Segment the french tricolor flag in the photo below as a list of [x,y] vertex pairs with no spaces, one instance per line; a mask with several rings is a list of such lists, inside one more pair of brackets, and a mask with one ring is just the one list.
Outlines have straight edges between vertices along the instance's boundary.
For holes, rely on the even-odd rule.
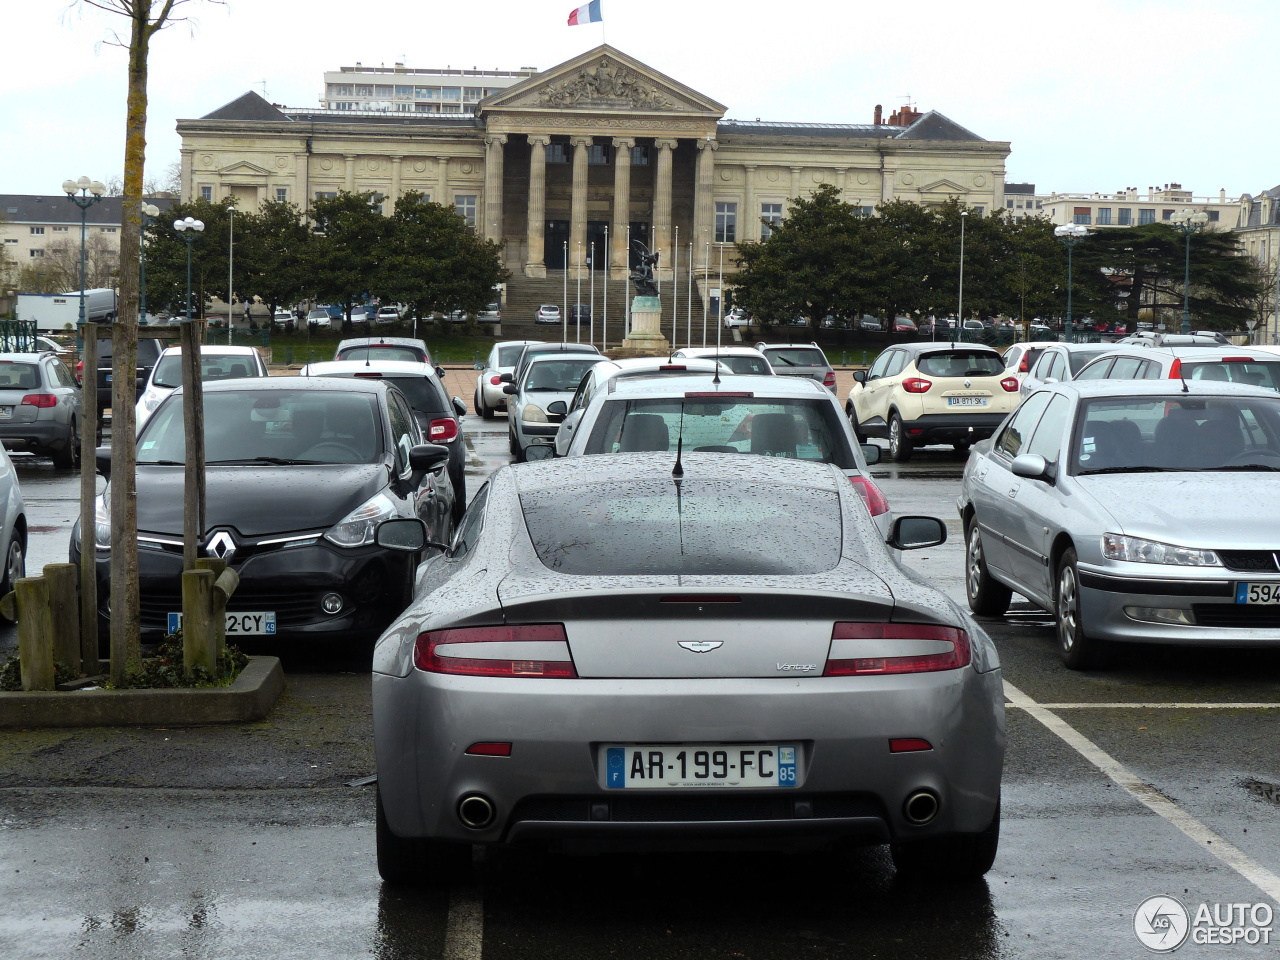
[[597,22],[602,22],[601,0],[591,0],[591,2],[572,11],[569,15],[567,23],[571,26]]

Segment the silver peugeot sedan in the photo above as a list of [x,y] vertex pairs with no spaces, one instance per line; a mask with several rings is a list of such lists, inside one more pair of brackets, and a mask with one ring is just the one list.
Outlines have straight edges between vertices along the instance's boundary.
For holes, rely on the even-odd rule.
[[1220,380],[1080,381],[1050,385],[1030,395],[993,437],[975,445],[965,468],[957,505],[966,535],[966,589],[971,609],[982,616],[1003,616],[1015,591],[1055,616],[1059,651],[1067,668],[1084,669],[1103,665],[1110,641],[1240,646],[1280,646],[1280,523],[1266,506],[1280,500],[1280,397],[1272,390]]
[[[389,882],[447,882],[469,866],[471,845],[543,844],[565,849],[705,848],[729,842],[749,847],[849,841],[889,845],[898,870],[957,877],[982,875],[997,854],[1004,733],[1002,681],[993,642],[959,605],[898,565],[842,471],[832,465],[780,459],[763,478],[753,457],[685,452],[560,459],[504,467],[477,493],[447,552],[421,567],[415,603],[382,635],[374,650],[372,701],[378,779],[377,838],[379,873]],[[930,517],[899,517],[890,547],[932,547],[946,539],[942,522]],[[379,544],[415,528],[422,548],[422,529],[412,520],[380,527]]]

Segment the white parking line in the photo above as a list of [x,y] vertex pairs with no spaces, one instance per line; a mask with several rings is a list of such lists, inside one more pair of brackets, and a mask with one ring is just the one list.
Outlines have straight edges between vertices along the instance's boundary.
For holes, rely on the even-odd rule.
[[1218,702],[1210,703],[1188,702],[1158,703],[1140,702],[1067,702],[1038,704],[1044,709],[1053,710],[1105,709],[1193,709],[1223,710],[1232,709],[1280,709],[1280,702]]
[[1024,710],[1078,752],[1088,761],[1147,807],[1167,820],[1203,849],[1230,867],[1274,901],[1280,902],[1280,877],[1263,867],[1239,849],[1193,817],[1164,795],[1153,785],[1141,779],[1051,711],[1005,681],[1006,698],[1014,707]]

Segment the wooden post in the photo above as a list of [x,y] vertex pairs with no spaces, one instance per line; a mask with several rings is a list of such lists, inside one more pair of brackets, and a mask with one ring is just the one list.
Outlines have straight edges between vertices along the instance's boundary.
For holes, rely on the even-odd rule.
[[15,587],[18,621],[18,639],[23,691],[51,690],[55,687],[54,675],[53,646],[48,584],[42,576],[17,579]]
[[82,358],[83,362],[81,395],[82,403],[80,495],[81,541],[79,612],[80,659],[82,667],[88,673],[95,674],[99,671],[98,598],[96,579],[96,441],[100,420],[97,398],[97,323],[87,323],[81,328],[83,343]]
[[[226,646],[225,616],[227,600],[238,584],[238,575],[233,571],[228,571],[226,561],[218,558],[208,557],[196,559],[196,569],[210,571],[215,575],[214,587],[212,591],[212,626],[215,636],[215,659],[224,655]],[[225,588],[230,582],[230,590]],[[229,576],[230,580],[223,579]]]
[[203,411],[200,348],[196,323],[184,322],[182,328],[183,405],[185,438],[184,503],[184,571],[193,570],[205,524]]
[[[77,565],[69,563],[47,564],[43,569],[43,575],[48,584],[50,603],[51,626],[53,639],[55,661],[62,661],[78,675],[82,669],[78,599],[77,595],[79,572]],[[96,673],[97,660],[96,652],[90,665]]]
[[198,664],[212,672],[215,666],[215,639],[212,620],[212,597],[215,575],[211,570],[190,570],[182,573],[182,585],[184,670],[189,675]]

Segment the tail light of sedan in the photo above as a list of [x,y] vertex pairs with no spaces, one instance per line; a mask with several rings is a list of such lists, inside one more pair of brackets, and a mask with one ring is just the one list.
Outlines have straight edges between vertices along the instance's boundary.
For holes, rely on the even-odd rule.
[[1000,385],[1006,392],[1017,393],[1020,389],[1020,385],[1016,377],[1007,377],[1000,380]]
[[76,381],[81,384],[83,383],[83,370],[84,364],[82,359],[76,363],[74,374]]
[[430,421],[427,440],[432,443],[445,443],[452,442],[459,435],[459,427],[457,421],[451,418],[443,418]]
[[823,386],[833,390],[836,385],[836,376],[834,371],[828,371],[824,374],[823,381]]
[[500,374],[495,374],[490,377],[490,384],[494,386],[499,386],[503,383],[502,378]]
[[414,654],[414,665],[424,672],[453,675],[490,677],[577,678],[563,624],[524,624],[454,628],[423,633],[417,638]]
[[824,670],[823,676],[867,676],[944,671],[966,667],[971,661],[971,649],[967,633],[957,628],[930,624],[838,622],[833,625],[831,651]]
[[887,500],[883,494],[870,478],[863,476],[852,476],[850,479],[855,488],[864,500],[871,516],[875,517],[888,512],[890,508]]
[[57,406],[58,398],[53,394],[37,393],[25,395],[21,401],[21,405],[28,405],[40,408],[49,408]]
[[932,382],[926,379],[913,377],[902,380],[902,388],[909,393],[922,394],[928,392],[932,385]]

